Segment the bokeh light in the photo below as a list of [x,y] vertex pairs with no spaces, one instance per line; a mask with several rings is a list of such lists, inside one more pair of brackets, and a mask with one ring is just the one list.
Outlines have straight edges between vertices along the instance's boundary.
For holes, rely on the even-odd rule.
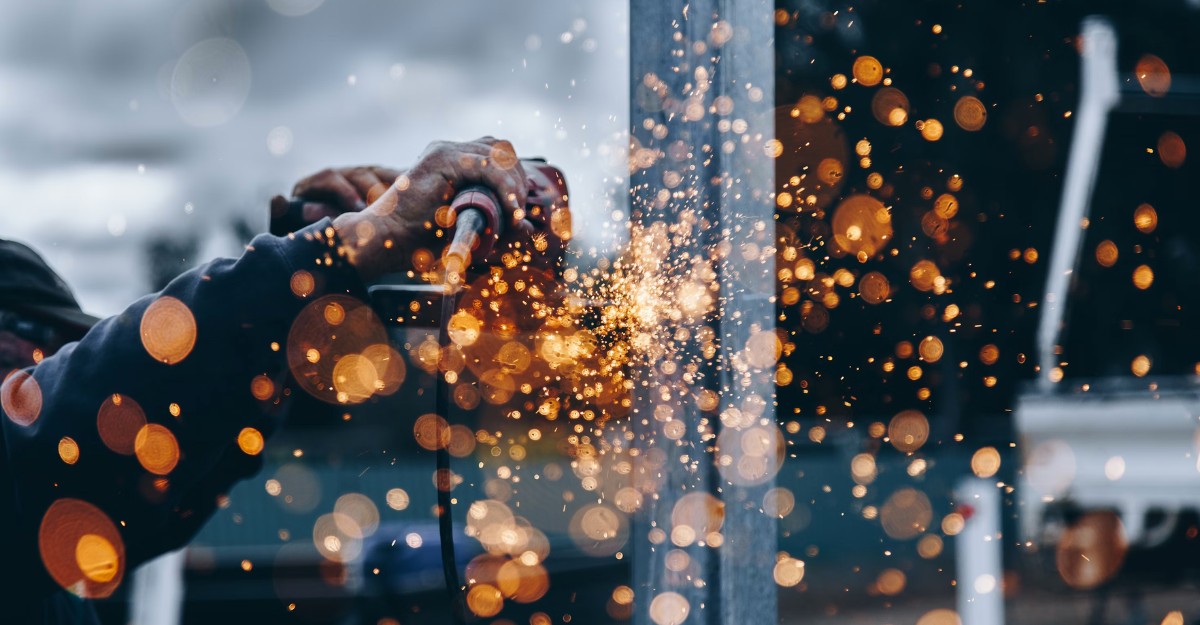
[[1170,89],[1172,80],[1170,71],[1166,63],[1156,55],[1150,54],[1145,54],[1137,61],[1134,71],[1135,77],[1144,92],[1153,97],[1164,97]]
[[97,429],[102,441],[110,450],[123,455],[134,455],[137,436],[147,422],[144,412],[139,404],[130,397],[118,394],[114,394],[106,398],[100,407],[97,416]]
[[971,459],[971,467],[976,476],[982,478],[989,478],[994,476],[998,472],[1001,465],[1001,458],[999,452],[993,447],[989,446],[978,449],[973,455]]
[[867,195],[858,194],[847,197],[836,208],[832,223],[834,240],[839,250],[857,257],[862,262],[880,252],[892,237],[891,213],[880,201]]
[[[235,40],[225,37],[217,37],[198,42],[181,55],[170,78],[170,98],[181,119],[191,125],[199,127],[210,127],[224,124],[240,111],[250,91],[252,80],[250,61],[242,47]],[[272,4],[293,4],[301,0],[271,0]],[[320,4],[318,0],[303,0],[309,2]]]
[[140,464],[148,471],[157,475],[166,475],[172,472],[180,460],[180,450],[179,445],[173,433],[167,428],[159,424],[151,423],[141,427],[135,437],[133,445],[134,452]]
[[905,410],[895,415],[890,422],[888,428],[888,435],[889,441],[897,450],[908,453],[916,451],[929,439],[929,422],[923,414],[915,410]]
[[963,625],[962,621],[955,610],[943,609],[935,609],[927,612],[920,617],[917,621],[917,625]]
[[37,420],[41,412],[43,399],[40,387],[35,378],[24,370],[15,370],[7,374],[0,389],[0,404],[6,416],[15,423],[22,426],[30,426]]
[[657,625],[680,625],[685,622],[690,612],[690,604],[684,596],[675,592],[668,591],[656,595],[650,604],[649,613],[651,620]]
[[973,131],[981,130],[987,121],[987,109],[977,97],[968,95],[959,99],[954,108],[954,118],[957,125],[964,130]]
[[294,320],[287,341],[288,364],[297,383],[312,396],[332,404],[358,404],[380,392],[394,391],[403,379],[404,366],[400,357],[387,344],[387,337],[382,324],[371,308],[355,298],[338,295],[328,295],[309,303]]
[[932,508],[928,497],[923,493],[913,488],[906,487],[896,491],[888,499],[880,510],[880,519],[885,533],[892,538],[901,539],[910,539],[924,532],[932,520]]
[[170,365],[178,364],[190,354],[197,341],[197,327],[195,319],[189,307],[178,299],[170,296],[161,296],[149,305],[143,314],[140,326],[142,345],[151,357],[160,362]]
[[264,438],[260,431],[254,428],[247,427],[242,429],[238,434],[237,441],[239,448],[248,455],[257,455],[262,452],[265,443]]
[[1124,527],[1115,512],[1101,510],[1086,513],[1069,527],[1057,544],[1055,559],[1058,572],[1064,582],[1074,588],[1089,589],[1096,587],[1112,578],[1122,566],[1127,549]]
[[63,588],[83,598],[102,598],[110,596],[120,584],[125,572],[125,557],[124,544],[114,523],[97,507],[81,499],[65,498],[53,502],[44,514],[39,528],[38,541],[42,562],[50,576]]
[[69,465],[73,465],[78,461],[80,453],[79,447],[75,440],[70,437],[64,437],[59,441],[58,448],[59,458],[65,463]]
[[1165,131],[1159,138],[1157,142],[1157,150],[1160,160],[1166,166],[1172,169],[1178,169],[1183,166],[1187,153],[1186,144],[1179,134],[1172,131]]
[[871,87],[879,84],[883,80],[884,70],[882,65],[876,57],[868,56],[861,56],[854,61],[852,72],[855,80],[861,85]]
[[777,584],[784,587],[793,587],[800,583],[804,577],[805,565],[803,561],[790,557],[785,556],[777,560],[773,572],[774,579]]

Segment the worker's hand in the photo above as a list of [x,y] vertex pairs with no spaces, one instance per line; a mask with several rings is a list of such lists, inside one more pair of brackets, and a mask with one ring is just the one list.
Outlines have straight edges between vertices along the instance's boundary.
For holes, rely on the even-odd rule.
[[282,235],[295,231],[326,217],[333,218],[345,212],[355,212],[363,210],[385,192],[403,171],[377,166],[358,166],[341,168],[328,168],[304,178],[297,182],[292,191],[292,198],[301,202],[297,205],[280,195],[271,198],[270,233]]
[[529,178],[530,198],[526,210],[521,213],[522,218],[511,222],[501,238],[492,248],[491,256],[483,260],[484,264],[512,266],[512,261],[542,270],[555,271],[559,269],[569,241],[572,237],[572,218],[567,202],[565,182],[560,171],[542,161],[524,161],[524,169]]
[[507,219],[512,223],[514,215],[523,213],[528,191],[525,173],[510,142],[484,137],[466,143],[436,142],[428,147],[413,167],[397,177],[388,189],[361,211],[344,213],[335,219],[334,226],[346,248],[347,256],[365,280],[370,280],[386,272],[402,270],[410,266],[412,252],[424,248],[437,255],[447,241],[435,238],[435,214],[438,208],[449,204],[458,190],[477,183],[491,188],[500,200]]

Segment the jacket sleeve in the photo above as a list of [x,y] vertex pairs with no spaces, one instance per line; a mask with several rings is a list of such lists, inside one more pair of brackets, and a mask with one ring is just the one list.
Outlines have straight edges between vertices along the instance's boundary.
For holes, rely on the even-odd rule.
[[[120,314],[98,323],[85,337],[29,369],[10,375],[0,391],[6,418],[0,418],[8,470],[11,476],[15,527],[21,541],[37,546],[26,555],[42,560],[29,570],[44,568],[62,586],[81,573],[85,596],[104,596],[135,565],[186,543],[215,509],[217,496],[259,469],[261,440],[279,425],[288,395],[298,393],[287,363],[287,342],[292,323],[306,306],[325,295],[343,295],[365,299],[363,287],[352,267],[344,261],[328,219],[286,237],[258,236],[239,259],[220,259],[181,275],[159,293],[140,299]],[[75,535],[88,533],[103,537],[113,550]],[[72,546],[78,571],[69,563]]]

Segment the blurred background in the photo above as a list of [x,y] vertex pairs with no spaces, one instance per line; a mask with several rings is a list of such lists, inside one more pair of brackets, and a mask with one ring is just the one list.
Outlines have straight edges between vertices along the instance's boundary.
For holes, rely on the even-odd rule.
[[[1195,157],[1187,152],[1197,133],[1196,41],[1188,35],[1200,19],[1192,2],[854,3],[786,1],[776,3],[776,133],[784,149],[776,168],[781,249],[798,251],[779,259],[780,329],[786,330],[778,410],[797,456],[778,478],[793,480],[798,511],[782,518],[780,548],[805,562],[807,574],[779,602],[825,615],[793,622],[920,623],[1193,623],[1198,617],[1196,566],[1200,434],[1196,382],[1200,359],[1196,338],[1198,224],[1192,206]],[[974,570],[992,543],[1004,565]],[[874,222],[862,216],[885,204],[890,220]]]
[[[745,505],[777,520],[777,535],[759,538],[773,560],[779,623],[1183,625],[1200,622],[1200,308],[1200,214],[1195,209],[1196,163],[1186,152],[1200,125],[1200,10],[1188,0],[1129,3],[1056,0],[993,3],[777,0],[758,44],[774,53],[774,138],[750,146],[775,158],[775,243],[763,247],[776,265],[775,428],[784,444],[768,494]],[[188,267],[231,254],[267,226],[267,199],[323,167],[368,163],[403,167],[434,139],[509,138],[523,156],[543,156],[566,172],[574,216],[573,276],[606,281],[630,234],[628,183],[637,176],[674,188],[691,153],[676,138],[745,131],[747,121],[707,94],[690,120],[689,99],[629,70],[641,47],[630,22],[659,6],[587,0],[413,3],[304,0],[50,1],[0,7],[0,228],[42,251],[93,314],[112,314]],[[630,454],[629,388],[612,383],[570,408],[509,366],[505,386],[470,368],[471,345],[438,346],[437,298],[420,288],[376,293],[393,344],[408,365],[392,404],[379,397],[344,415],[300,417],[270,443],[263,473],[239,486],[183,558],[182,623],[201,623],[235,614],[246,622],[448,623],[433,509],[432,449],[415,439],[448,371],[464,377],[450,415],[457,495],[480,506],[457,506],[459,567],[489,583],[471,607],[485,621],[522,624],[646,622],[648,598],[634,582],[636,536],[628,520],[660,486],[644,474],[690,461],[670,415],[648,425],[665,443],[639,459]],[[700,588],[708,546],[659,531],[668,580]],[[713,492],[667,511],[668,522],[702,542],[722,529],[725,502]],[[101,606],[107,623],[129,621],[129,587]],[[520,328],[533,360],[560,328]],[[659,604],[655,624],[717,622],[695,607],[683,618]],[[710,47],[685,41],[677,58],[711,63]],[[617,289],[603,292],[631,308],[643,303]]]
[[34,245],[73,287],[84,309],[99,315],[115,314],[135,298],[155,290],[180,271],[218,256],[237,255],[252,234],[266,231],[269,197],[288,193],[296,181],[325,167],[372,164],[402,167],[414,161],[431,140],[469,140],[486,134],[510,139],[522,155],[545,157],[567,170],[579,223],[598,226],[578,228],[580,246],[604,245],[611,186],[622,181],[628,109],[627,8],[620,2],[405,3],[358,1],[334,5],[317,0],[63,1],[5,4],[0,15],[0,191],[8,200],[1,212],[5,236]]

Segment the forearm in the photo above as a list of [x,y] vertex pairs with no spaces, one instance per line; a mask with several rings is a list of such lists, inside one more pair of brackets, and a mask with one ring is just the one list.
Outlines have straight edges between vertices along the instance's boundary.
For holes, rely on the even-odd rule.
[[[286,238],[259,236],[237,260],[219,260],[181,275],[158,294],[141,299],[118,316],[104,320],[77,343],[42,361],[22,386],[21,397],[39,396],[40,408],[35,415],[11,415],[2,422],[21,528],[35,532],[47,507],[64,497],[84,500],[100,508],[120,529],[131,566],[180,539],[171,533],[198,524],[179,521],[209,512],[190,508],[213,505],[205,498],[223,491],[242,475],[213,474],[213,469],[237,449],[238,434],[248,427],[267,435],[278,425],[286,394],[301,390],[288,390],[287,341],[293,318],[308,304],[323,295],[337,293],[364,296],[360,279],[345,261],[328,220]],[[160,446],[153,458],[133,450],[140,427],[139,410],[148,426],[141,443]]]

